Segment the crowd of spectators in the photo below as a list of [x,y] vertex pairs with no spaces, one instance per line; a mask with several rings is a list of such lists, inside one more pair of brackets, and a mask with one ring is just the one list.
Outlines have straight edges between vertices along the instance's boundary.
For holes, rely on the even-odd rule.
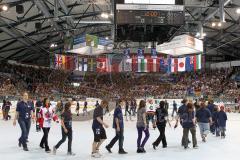
[[193,72],[187,72],[175,74],[154,74],[150,73],[146,74],[142,73],[111,73],[106,74],[88,73],[84,74],[79,82],[78,81],[79,86],[74,86],[73,81],[69,78],[74,74],[68,71],[50,69],[31,66],[19,66],[6,63],[0,65],[0,95],[6,94],[17,95],[23,90],[27,90],[36,96],[56,95],[54,94],[87,97],[93,97],[100,98],[104,97],[113,98],[121,97],[130,98],[137,98],[147,96],[153,96],[157,98],[182,98],[188,96],[206,96],[230,98],[237,98],[240,94],[240,89],[238,89],[237,83],[230,78],[234,73],[232,69],[208,70]]

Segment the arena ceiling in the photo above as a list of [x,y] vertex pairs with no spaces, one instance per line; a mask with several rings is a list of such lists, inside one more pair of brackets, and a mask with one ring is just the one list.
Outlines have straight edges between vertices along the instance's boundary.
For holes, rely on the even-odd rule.
[[[114,0],[0,0],[0,7],[5,4],[9,7],[8,11],[0,11],[0,61],[14,60],[26,63],[40,64],[45,65],[49,63],[48,60],[50,51],[57,50],[63,48],[63,40],[64,36],[73,35],[78,35],[84,33],[88,33],[106,37],[106,36],[111,37],[113,25],[106,23],[96,23],[99,21],[104,21],[107,20],[101,17],[102,12],[110,14]],[[240,14],[235,13],[240,6],[240,0],[223,0],[225,4],[225,23],[221,23],[222,27],[218,27],[218,23],[221,18],[219,3],[220,0],[185,0],[185,12],[186,24],[182,26],[177,30],[173,29],[171,35],[173,36],[186,33],[194,35],[197,35],[203,26],[203,31],[206,35],[204,39],[206,50],[207,59],[211,61],[218,61],[225,60],[240,59]],[[24,13],[20,14],[16,13],[16,6],[22,4],[24,8]],[[50,50],[50,43],[54,43],[58,45],[56,48]],[[38,29],[35,28],[36,23],[42,26]],[[214,22],[217,26],[212,26]],[[111,20],[111,15],[109,19]]]

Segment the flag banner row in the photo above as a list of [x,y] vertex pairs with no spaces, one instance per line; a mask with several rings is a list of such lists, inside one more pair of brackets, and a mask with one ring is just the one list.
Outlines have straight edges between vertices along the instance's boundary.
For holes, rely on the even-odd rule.
[[[171,73],[196,71],[202,68],[202,54],[197,55],[193,55],[179,58],[175,58],[167,57],[169,58],[159,57],[147,56],[139,58],[139,56],[135,56],[117,55],[108,55],[103,57],[91,58],[87,58],[76,56],[68,56],[59,54],[55,54],[54,64],[55,64],[54,68],[58,69],[69,70],[75,70],[83,72],[97,72],[101,73],[108,72],[116,72],[114,73],[123,72],[128,72],[149,73],[153,73],[157,72],[162,73]],[[53,62],[50,62],[52,67]]]

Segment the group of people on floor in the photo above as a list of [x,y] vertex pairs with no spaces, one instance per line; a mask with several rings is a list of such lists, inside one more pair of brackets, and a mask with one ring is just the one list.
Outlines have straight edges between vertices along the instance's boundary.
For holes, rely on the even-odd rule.
[[[21,129],[21,135],[18,141],[19,147],[23,147],[24,152],[29,150],[27,146],[30,127],[31,127],[31,123],[36,121],[40,128],[43,132],[43,136],[40,142],[39,146],[44,149],[48,153],[56,154],[58,149],[66,140],[68,137],[68,148],[67,155],[76,155],[72,151],[72,141],[73,135],[72,124],[71,101],[67,102],[64,104],[60,101],[55,105],[52,106],[48,98],[44,98],[42,102],[36,102],[36,108],[32,107],[28,100],[28,93],[24,92],[22,100],[17,103],[16,112],[13,122],[14,127],[18,121],[18,123]],[[197,149],[198,147],[196,133],[196,125],[198,125],[200,130],[202,141],[205,142],[210,131],[217,136],[221,136],[221,138],[225,138],[227,115],[224,110],[225,110],[224,105],[216,106],[211,99],[206,105],[206,101],[202,99],[195,103],[186,99],[182,99],[182,105],[178,108],[176,122],[174,128],[178,128],[179,122],[183,129],[182,142],[181,140],[182,146],[186,149],[190,148],[188,146],[191,142],[189,139],[189,132],[191,132],[193,148]],[[99,105],[98,104],[94,110],[93,115],[92,129],[94,137],[91,156],[95,158],[99,158],[102,156],[99,151],[102,144],[107,138],[107,132],[104,130],[110,126],[104,121],[104,111],[108,105],[108,100],[102,100]],[[124,148],[124,134],[125,128],[123,110],[125,107],[125,102],[123,99],[119,99],[116,104],[113,116],[113,122],[112,126],[115,130],[115,135],[111,141],[104,147],[108,152],[112,154],[112,148],[118,140],[119,146],[118,154],[127,154]],[[136,127],[138,135],[137,142],[137,153],[146,153],[145,145],[150,136],[149,129],[149,121],[147,117],[146,104],[146,100],[140,100],[137,110],[137,118]],[[165,134],[166,125],[168,124],[171,126],[168,116],[168,109],[166,106],[164,101],[160,101],[159,105],[155,111],[153,124],[159,131],[159,135],[152,144],[154,150],[157,148],[162,141],[162,148],[167,148],[167,137]],[[62,138],[59,142],[55,144],[52,151],[50,148],[48,142],[48,137],[53,120],[61,124]],[[176,106],[172,109],[176,110]]]

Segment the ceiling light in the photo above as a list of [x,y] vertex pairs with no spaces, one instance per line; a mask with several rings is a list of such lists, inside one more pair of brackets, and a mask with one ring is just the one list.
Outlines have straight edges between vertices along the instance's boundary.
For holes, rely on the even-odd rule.
[[203,33],[203,37],[204,37],[208,34],[205,33]]
[[50,45],[50,48],[54,48],[58,46],[57,44],[53,43]]
[[213,27],[217,26],[216,25],[215,21],[214,23],[213,21],[211,25],[213,26],[211,27]]
[[4,5],[3,4],[2,9],[3,11],[7,11],[8,10],[8,6]]
[[236,11],[237,14],[240,14],[240,9],[239,7]]
[[196,34],[196,37],[199,37],[200,35],[200,33],[198,31]]
[[106,13],[102,13],[101,16],[103,18],[107,18],[105,19],[109,18],[109,15]]
[[220,21],[218,24],[218,27],[221,27],[222,25],[222,23]]
[[109,37],[105,37],[106,40],[109,40]]

